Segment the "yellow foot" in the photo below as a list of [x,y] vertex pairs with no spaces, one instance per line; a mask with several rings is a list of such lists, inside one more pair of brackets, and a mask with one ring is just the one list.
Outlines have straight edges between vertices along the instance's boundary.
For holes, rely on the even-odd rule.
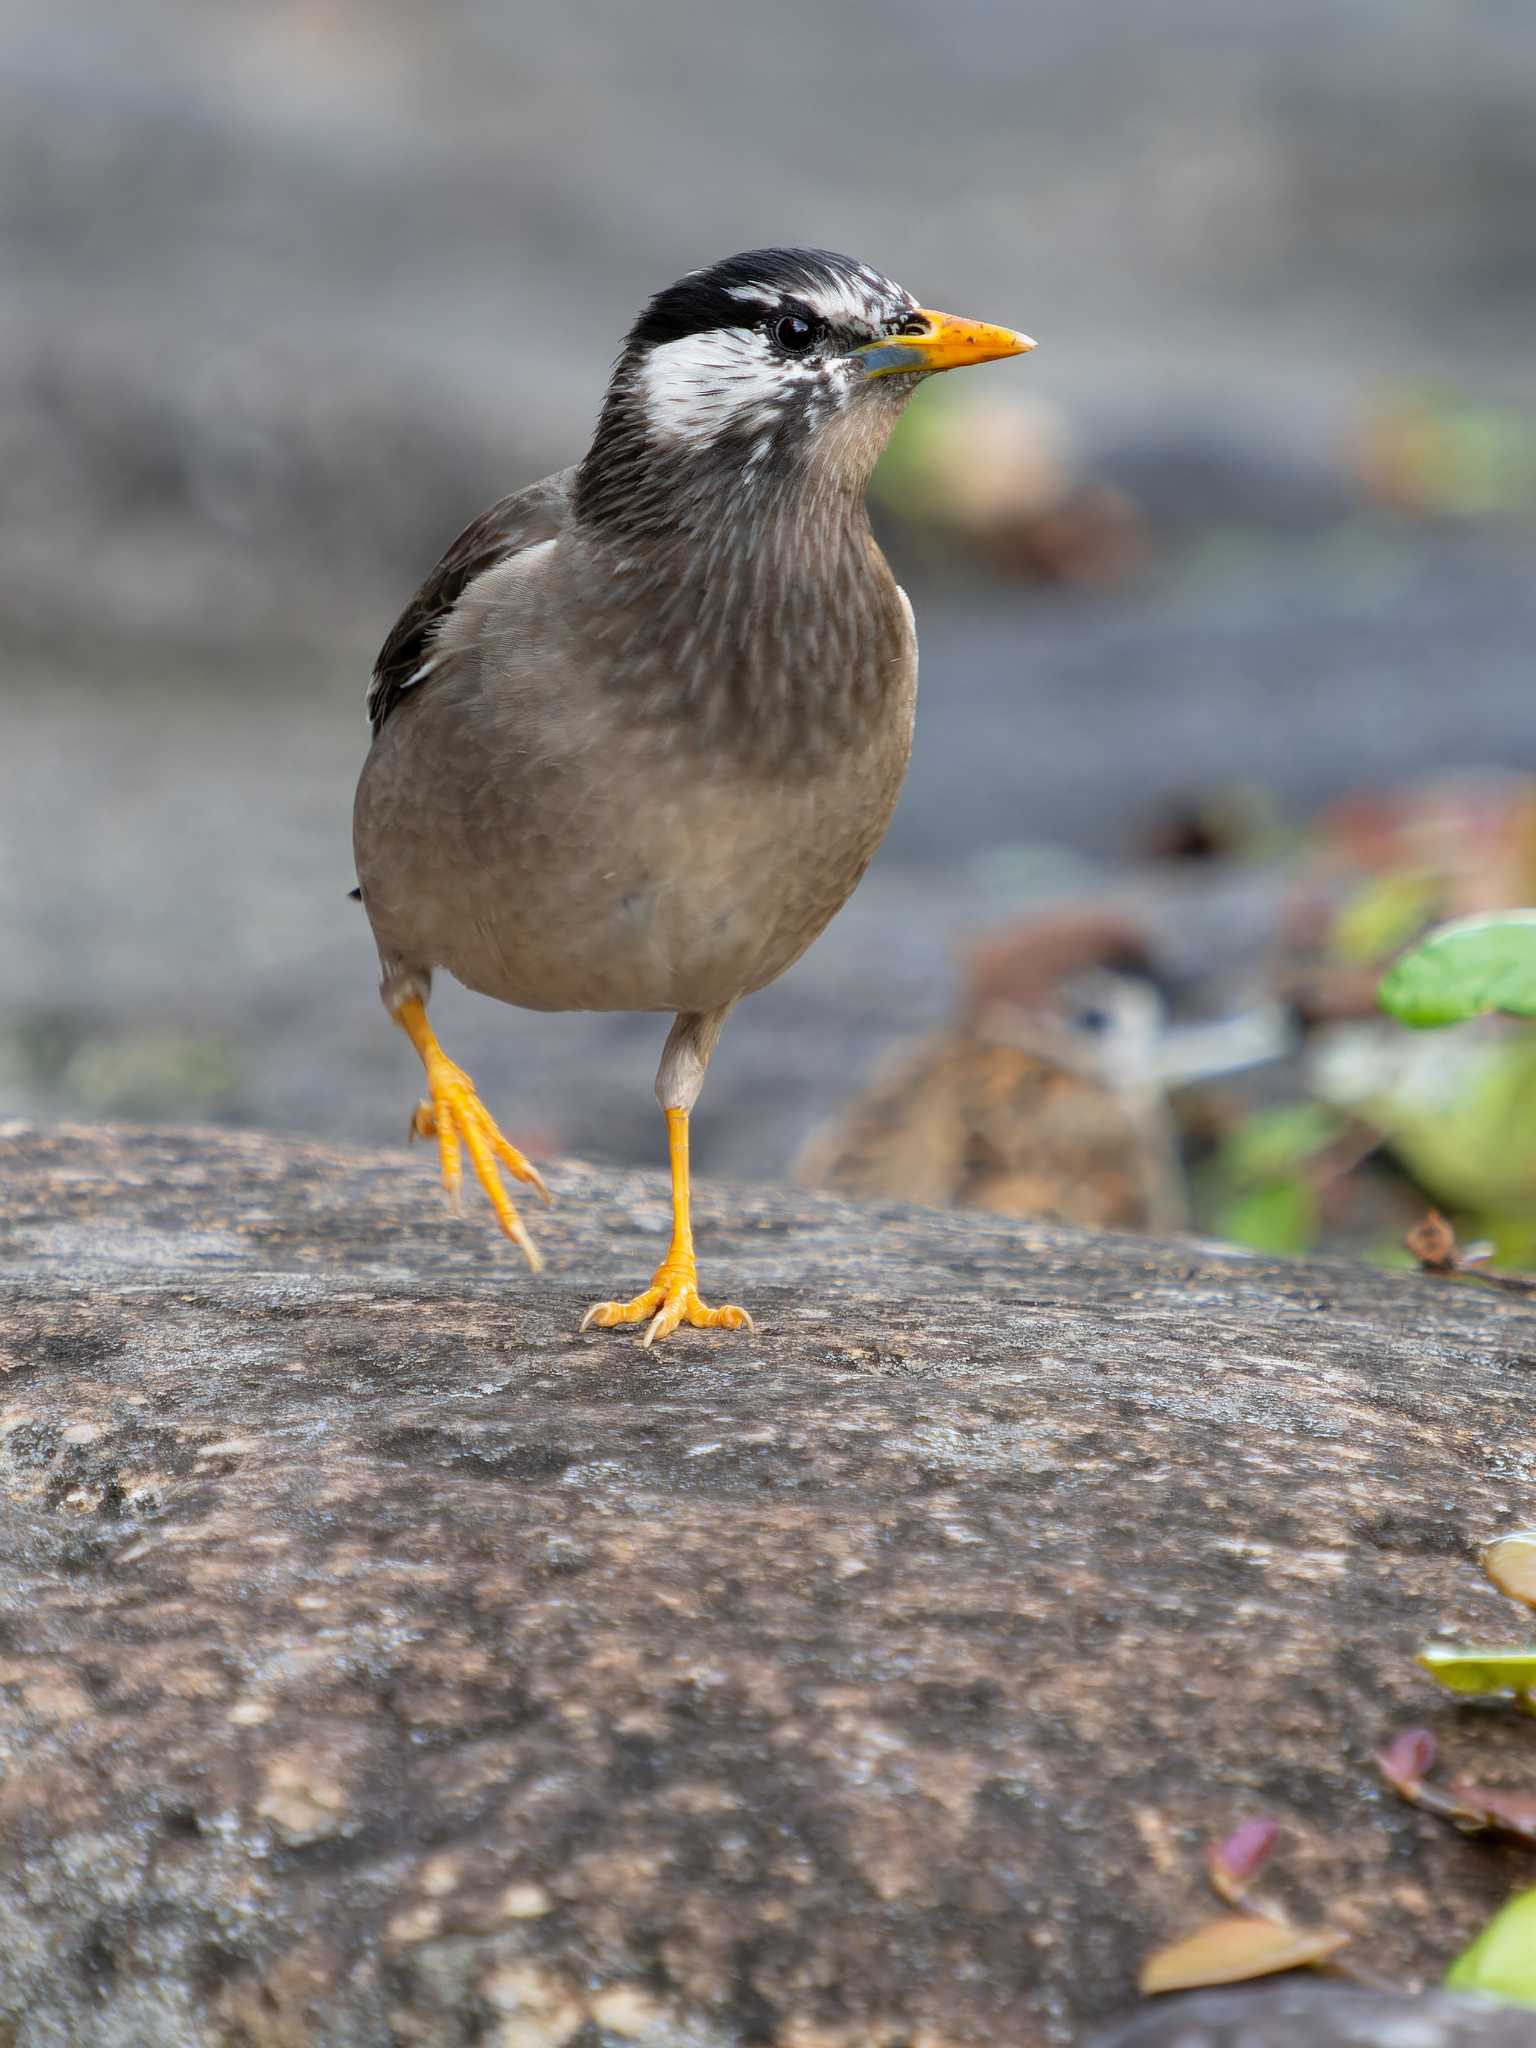
[[755,1329],[751,1317],[743,1308],[730,1304],[710,1308],[699,1298],[695,1275],[662,1266],[648,1289],[628,1302],[607,1301],[592,1305],[582,1319],[581,1332],[593,1326],[606,1328],[649,1321],[642,1343],[644,1349],[672,1335],[684,1321],[693,1328]]
[[437,1139],[443,1184],[456,1214],[459,1210],[463,1151],[467,1150],[476,1179],[489,1199],[505,1234],[521,1249],[535,1272],[543,1263],[501,1181],[497,1162],[516,1180],[533,1186],[547,1204],[551,1198],[538,1169],[504,1137],[478,1097],[469,1075],[442,1055],[428,1061],[427,1072],[430,1099],[418,1104],[411,1117],[409,1136]]

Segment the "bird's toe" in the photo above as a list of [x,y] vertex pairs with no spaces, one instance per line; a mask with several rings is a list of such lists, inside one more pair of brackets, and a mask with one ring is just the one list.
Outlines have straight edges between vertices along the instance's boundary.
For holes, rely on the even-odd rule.
[[429,1073],[430,1099],[418,1104],[410,1120],[410,1136],[437,1139],[441,1177],[451,1208],[459,1211],[465,1153],[505,1235],[520,1248],[533,1271],[539,1271],[543,1262],[501,1180],[501,1170],[535,1189],[547,1204],[552,1198],[539,1170],[505,1138],[479,1098],[468,1076],[447,1060]]
[[685,1323],[692,1328],[755,1329],[748,1311],[732,1303],[713,1308],[701,1300],[694,1282],[658,1282],[628,1302],[606,1301],[592,1305],[584,1315],[579,1330],[647,1324],[641,1347],[648,1349],[674,1334]]

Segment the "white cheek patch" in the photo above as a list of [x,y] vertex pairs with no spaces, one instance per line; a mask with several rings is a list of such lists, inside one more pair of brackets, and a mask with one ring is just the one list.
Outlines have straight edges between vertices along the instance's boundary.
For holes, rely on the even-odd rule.
[[640,364],[639,377],[648,423],[657,438],[677,444],[711,439],[745,418],[761,424],[785,396],[788,366],[774,357],[766,336],[750,328],[728,328],[694,334],[652,348]]

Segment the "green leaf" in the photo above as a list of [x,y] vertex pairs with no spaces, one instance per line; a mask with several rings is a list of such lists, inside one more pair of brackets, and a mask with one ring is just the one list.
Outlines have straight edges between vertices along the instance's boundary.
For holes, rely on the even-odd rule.
[[1521,1648],[1463,1648],[1454,1645],[1431,1644],[1418,1654],[1416,1661],[1448,1690],[1463,1694],[1478,1695],[1523,1694],[1536,1690],[1536,1650]]
[[1536,1890],[1529,1890],[1514,1897],[1450,1967],[1444,1980],[1448,1988],[1479,1993],[1536,2008]]
[[1298,1177],[1234,1193],[1218,1206],[1212,1221],[1215,1234],[1257,1252],[1277,1256],[1297,1256],[1311,1248],[1317,1231],[1317,1199],[1310,1184]]
[[1536,910],[1521,910],[1465,919],[1446,925],[1401,956],[1383,977],[1377,994],[1381,1007],[1404,1023],[1423,1030],[1494,1012],[1536,1017]]
[[1462,1235],[1493,1237],[1500,1261],[1521,1264],[1527,1255],[1525,1222],[1536,1213],[1536,1031],[1526,1029],[1488,1035],[1472,1022],[1438,1035],[1397,1039],[1406,1064],[1371,1097],[1355,1102],[1356,1113],[1380,1131],[1415,1181],[1438,1207],[1453,1213]]
[[1364,968],[1387,958],[1421,932],[1438,909],[1442,894],[1441,879],[1432,872],[1403,871],[1375,877],[1358,889],[1338,911],[1328,938],[1328,951],[1332,958]]
[[1324,1104],[1301,1103],[1257,1111],[1250,1115],[1224,1140],[1219,1166],[1238,1186],[1291,1175],[1338,1139],[1345,1125],[1337,1113]]

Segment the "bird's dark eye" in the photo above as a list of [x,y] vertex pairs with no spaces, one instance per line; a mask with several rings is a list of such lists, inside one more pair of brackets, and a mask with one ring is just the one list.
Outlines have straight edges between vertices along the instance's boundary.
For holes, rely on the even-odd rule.
[[908,336],[920,336],[928,334],[930,329],[928,320],[920,314],[915,312],[904,316],[890,324],[888,331],[893,335]]
[[790,355],[802,355],[811,349],[819,338],[820,331],[818,326],[798,315],[783,315],[774,322],[771,330],[773,339],[780,348]]

